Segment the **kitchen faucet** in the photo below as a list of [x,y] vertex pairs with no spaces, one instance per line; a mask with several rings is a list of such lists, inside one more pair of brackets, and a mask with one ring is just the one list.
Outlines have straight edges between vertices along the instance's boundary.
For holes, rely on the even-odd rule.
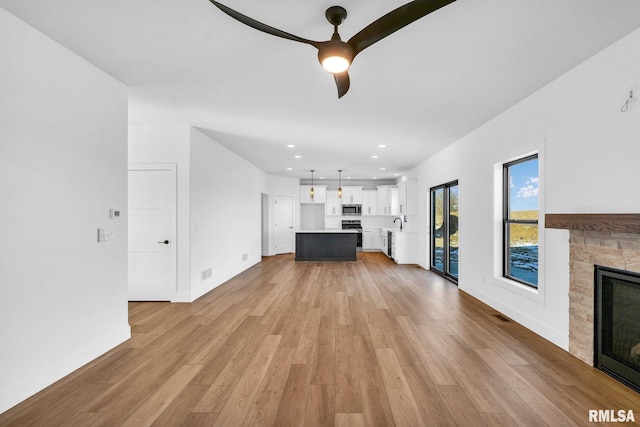
[[403,227],[402,222],[403,224],[402,218],[398,217],[396,217],[393,222],[394,222],[395,225],[396,220],[400,220],[400,230],[401,232]]

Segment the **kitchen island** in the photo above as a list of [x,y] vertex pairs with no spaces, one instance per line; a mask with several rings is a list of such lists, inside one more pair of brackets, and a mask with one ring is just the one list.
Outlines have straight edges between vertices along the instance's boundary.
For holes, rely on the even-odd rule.
[[296,248],[295,261],[356,261],[357,230],[325,229],[323,230],[304,230],[296,232]]

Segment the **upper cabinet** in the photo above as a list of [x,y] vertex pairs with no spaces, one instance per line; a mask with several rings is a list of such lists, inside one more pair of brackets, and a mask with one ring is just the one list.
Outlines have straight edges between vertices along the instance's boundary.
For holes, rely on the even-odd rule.
[[338,197],[338,190],[326,190],[326,196],[325,213],[327,216],[338,215],[342,215],[342,207],[341,209],[342,201]]
[[300,185],[300,203],[315,203],[324,204],[326,201],[326,185],[314,185],[314,198],[315,199],[311,200],[310,193],[311,185]]
[[342,204],[363,204],[363,186],[342,186]]
[[397,186],[392,186],[387,185],[383,186],[378,186],[378,215],[399,215],[399,191]]
[[362,215],[378,215],[378,190],[363,190],[362,195],[363,195],[362,204]]
[[413,180],[407,180],[409,181],[404,181],[398,184],[398,198],[399,202],[398,211],[399,215],[418,215],[418,200],[417,187],[418,189],[417,181]]

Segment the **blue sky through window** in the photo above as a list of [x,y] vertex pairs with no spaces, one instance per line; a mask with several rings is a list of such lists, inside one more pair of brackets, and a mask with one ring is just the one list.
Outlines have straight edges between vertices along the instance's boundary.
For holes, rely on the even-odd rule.
[[538,158],[515,164],[510,167],[510,211],[538,210],[539,201],[538,196],[539,187]]

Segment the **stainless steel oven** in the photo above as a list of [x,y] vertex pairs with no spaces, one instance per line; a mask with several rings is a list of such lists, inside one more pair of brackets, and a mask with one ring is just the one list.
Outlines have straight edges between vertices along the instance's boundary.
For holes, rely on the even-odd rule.
[[342,229],[352,229],[357,231],[357,238],[356,251],[362,251],[362,246],[363,242],[362,239],[363,235],[363,231],[360,220],[342,220]]

